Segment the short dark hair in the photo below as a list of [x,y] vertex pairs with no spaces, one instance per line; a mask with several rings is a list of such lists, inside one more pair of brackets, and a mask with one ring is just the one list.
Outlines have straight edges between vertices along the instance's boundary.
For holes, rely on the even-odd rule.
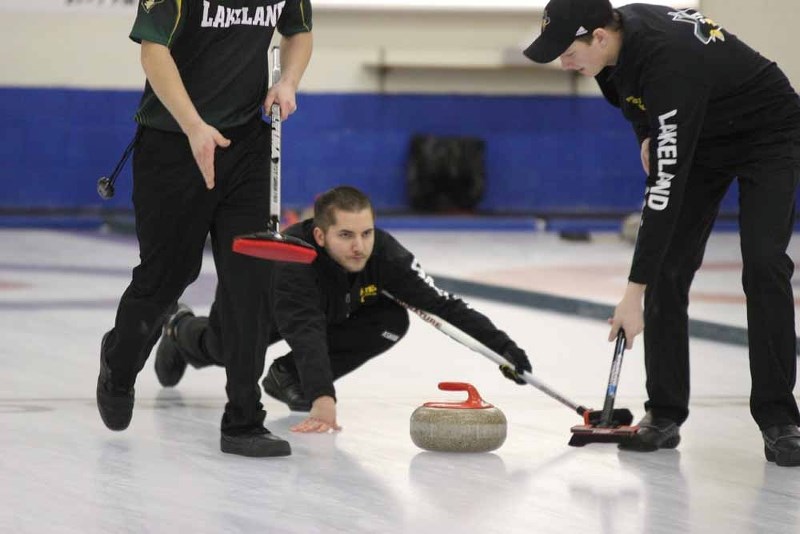
[[[622,20],[617,10],[613,10],[612,15],[601,27],[611,31],[620,31],[622,28]],[[588,44],[592,43],[594,36],[592,31],[588,33],[575,38],[575,40]]]
[[350,212],[358,212],[368,208],[371,211],[374,219],[375,214],[370,199],[363,192],[356,188],[351,186],[338,186],[323,193],[316,198],[314,205],[314,226],[326,231],[331,226],[336,224],[335,215],[335,210],[340,210]]

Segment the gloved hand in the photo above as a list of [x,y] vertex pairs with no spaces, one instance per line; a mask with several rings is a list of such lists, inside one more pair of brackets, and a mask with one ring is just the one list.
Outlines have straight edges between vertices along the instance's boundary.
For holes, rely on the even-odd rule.
[[518,384],[522,385],[527,383],[519,375],[525,371],[531,372],[532,368],[531,364],[525,352],[512,342],[507,347],[503,353],[503,357],[514,365],[514,367],[507,365],[500,365],[500,371],[504,376]]

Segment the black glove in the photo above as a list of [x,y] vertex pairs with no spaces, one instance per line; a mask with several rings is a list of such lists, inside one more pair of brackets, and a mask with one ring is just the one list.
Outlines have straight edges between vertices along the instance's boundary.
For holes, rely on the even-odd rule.
[[531,364],[525,352],[511,342],[503,353],[503,357],[515,366],[513,368],[508,365],[500,365],[500,371],[504,376],[518,384],[523,385],[527,383],[519,376],[525,371],[531,372],[532,368]]

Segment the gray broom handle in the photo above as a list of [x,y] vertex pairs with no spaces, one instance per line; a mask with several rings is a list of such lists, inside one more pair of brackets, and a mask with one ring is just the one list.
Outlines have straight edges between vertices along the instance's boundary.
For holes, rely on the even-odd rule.
[[[272,232],[279,233],[280,227],[281,205],[280,201],[281,189],[281,136],[282,124],[279,104],[273,103],[270,110],[271,122],[271,150],[270,173],[270,216],[269,227]],[[276,46],[272,50],[272,56],[273,65],[271,73],[270,88],[278,83],[281,75],[280,52],[280,47]]]
[[[473,338],[461,330],[436,315],[414,307],[401,300],[384,290],[382,293],[387,297],[418,316],[424,321],[466,347],[485,356],[499,365],[514,367],[514,365],[491,349]],[[528,383],[554,399],[569,407],[580,415],[589,410],[571,401],[534,377],[531,373],[525,371],[518,375]]]

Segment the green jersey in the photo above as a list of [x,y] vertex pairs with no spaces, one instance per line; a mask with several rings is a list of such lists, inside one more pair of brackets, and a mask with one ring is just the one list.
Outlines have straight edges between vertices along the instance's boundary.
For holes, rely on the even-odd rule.
[[[233,127],[246,123],[259,113],[268,88],[268,51],[275,29],[285,36],[311,31],[311,0],[140,0],[137,16],[129,38],[137,42],[147,41],[161,44],[169,48],[190,98],[204,121],[218,129]],[[145,88],[135,119],[141,125],[168,131],[181,131],[179,126],[154,93],[148,81]]]

